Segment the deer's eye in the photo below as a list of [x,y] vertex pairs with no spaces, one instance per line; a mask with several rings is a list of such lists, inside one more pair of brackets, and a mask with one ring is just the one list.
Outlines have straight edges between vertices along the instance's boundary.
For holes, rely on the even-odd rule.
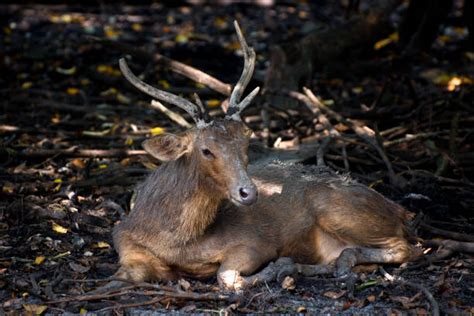
[[211,159],[216,157],[214,155],[209,149],[205,148],[203,150],[202,148],[202,153],[205,157]]

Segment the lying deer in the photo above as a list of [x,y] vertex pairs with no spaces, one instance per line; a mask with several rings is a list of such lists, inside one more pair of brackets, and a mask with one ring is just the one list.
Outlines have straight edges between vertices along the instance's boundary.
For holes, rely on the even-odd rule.
[[247,150],[252,132],[241,120],[240,114],[260,90],[255,89],[240,102],[241,97],[253,73],[256,53],[247,44],[236,22],[237,34],[244,53],[244,70],[231,95],[225,118],[211,120],[199,99],[195,103],[150,86],[139,79],[130,71],[124,59],[120,59],[120,68],[127,80],[140,90],[156,99],[172,104],[186,111],[197,122],[195,127],[178,134],[162,134],[145,141],[142,145],[150,155],[164,162],[137,189],[136,201],[131,214],[114,228],[114,242],[120,258],[120,268],[115,276],[133,281],[176,279],[182,277],[207,278],[217,274],[219,284],[228,289],[241,289],[265,278],[264,270],[254,276],[250,276],[266,264],[281,257],[288,257],[300,264],[335,264],[336,274],[341,275],[348,274],[354,265],[362,263],[402,263],[413,255],[413,248],[407,240],[409,236],[404,221],[405,210],[375,191],[333,172],[314,167],[276,162],[266,165],[248,165]]

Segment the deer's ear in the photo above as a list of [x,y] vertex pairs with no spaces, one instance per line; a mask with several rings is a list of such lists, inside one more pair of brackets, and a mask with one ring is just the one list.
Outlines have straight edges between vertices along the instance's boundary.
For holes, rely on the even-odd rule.
[[144,141],[142,144],[142,146],[149,154],[158,159],[162,161],[171,161],[177,159],[190,150],[190,139],[188,134],[184,133],[179,135],[171,134],[165,134],[159,135]]

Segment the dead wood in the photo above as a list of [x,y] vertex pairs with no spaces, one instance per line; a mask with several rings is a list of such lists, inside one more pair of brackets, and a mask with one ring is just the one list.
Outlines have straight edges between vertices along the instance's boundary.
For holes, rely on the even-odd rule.
[[345,118],[341,115],[330,109],[322,102],[317,98],[311,90],[303,87],[303,89],[306,95],[310,100],[313,104],[322,110],[334,119],[341,123],[342,123],[349,127],[360,137],[375,148],[378,153],[382,159],[387,168],[391,184],[397,186],[401,185],[401,178],[396,176],[391,163],[385,151],[381,139],[380,141],[381,136],[377,136],[376,132],[370,128],[364,125],[359,125],[351,120]]
[[142,155],[146,155],[146,151],[142,150],[116,149],[79,149],[75,147],[64,149],[47,149],[29,150],[15,153],[18,157],[30,159],[39,158],[63,156],[68,157],[103,157],[101,158],[110,157],[118,157],[116,158],[124,157]]
[[465,241],[474,242],[474,236],[472,235],[449,231],[437,228],[425,223],[421,223],[420,226],[423,229],[433,234],[457,240]]

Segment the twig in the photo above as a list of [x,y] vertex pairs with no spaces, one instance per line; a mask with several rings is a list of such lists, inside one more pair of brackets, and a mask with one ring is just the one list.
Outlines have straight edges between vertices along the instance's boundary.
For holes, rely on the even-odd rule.
[[465,241],[474,242],[474,235],[470,235],[456,232],[449,231],[437,228],[425,223],[421,223],[419,226],[425,230],[438,235],[449,238],[457,240]]
[[31,151],[16,152],[16,155],[23,158],[40,158],[54,156],[79,157],[125,157],[141,155],[146,155],[146,151],[142,150],[114,149],[79,149],[75,147],[64,149],[42,149]]
[[379,154],[385,164],[387,168],[390,180],[392,184],[396,184],[399,182],[396,176],[391,163],[387,156],[383,147],[377,139],[377,135],[373,130],[366,126],[360,126],[356,124],[352,121],[346,118],[330,109],[319,100],[310,89],[304,87],[303,89],[305,93],[312,102],[315,105],[332,117],[338,121],[344,124],[352,129],[356,134],[367,142],[374,147]]
[[407,281],[399,276],[394,276],[388,273],[383,267],[379,267],[380,272],[382,273],[387,280],[393,283],[398,283],[406,286],[411,287],[422,292],[427,298],[431,305],[431,307],[432,315],[437,316],[441,315],[440,314],[439,309],[439,305],[432,294],[431,293],[428,289],[420,284],[415,283],[408,281]]
[[[88,295],[80,295],[68,297],[56,300],[47,301],[46,304],[55,304],[86,301],[96,301],[128,294],[145,295],[155,295],[163,297],[169,297],[177,299],[186,299],[198,301],[231,301],[236,300],[237,296],[217,294],[212,292],[206,293],[198,293],[189,291],[185,292],[165,290],[161,290],[161,286],[147,283],[138,283],[133,285],[122,288],[118,290],[116,289],[103,293]],[[151,289],[155,291],[145,293],[137,291],[133,291],[137,289]]]
[[443,248],[452,250],[454,252],[461,252],[474,253],[474,242],[464,242],[453,240],[429,240],[424,242],[424,246],[429,247],[441,247]]
[[122,304],[110,306],[96,311],[94,313],[99,315],[107,311],[113,310],[115,311],[122,310],[128,308],[141,307],[155,304],[165,299],[165,298],[159,296],[147,301],[143,302],[124,304]]
[[[322,113],[317,104],[316,104],[308,97],[298,92],[290,91],[288,94],[293,97],[304,103],[317,119],[324,127],[329,133],[328,137],[326,137],[318,148],[316,155],[317,161],[317,166],[325,166],[324,158],[327,148],[334,138],[340,138],[341,136],[339,132],[335,129],[326,116]],[[347,159],[344,159],[345,167],[348,167]]]
[[152,107],[157,109],[167,116],[168,118],[182,127],[186,128],[190,128],[193,126],[185,120],[181,115],[175,112],[170,110],[166,107],[160,102],[156,100],[151,100],[151,105]]

